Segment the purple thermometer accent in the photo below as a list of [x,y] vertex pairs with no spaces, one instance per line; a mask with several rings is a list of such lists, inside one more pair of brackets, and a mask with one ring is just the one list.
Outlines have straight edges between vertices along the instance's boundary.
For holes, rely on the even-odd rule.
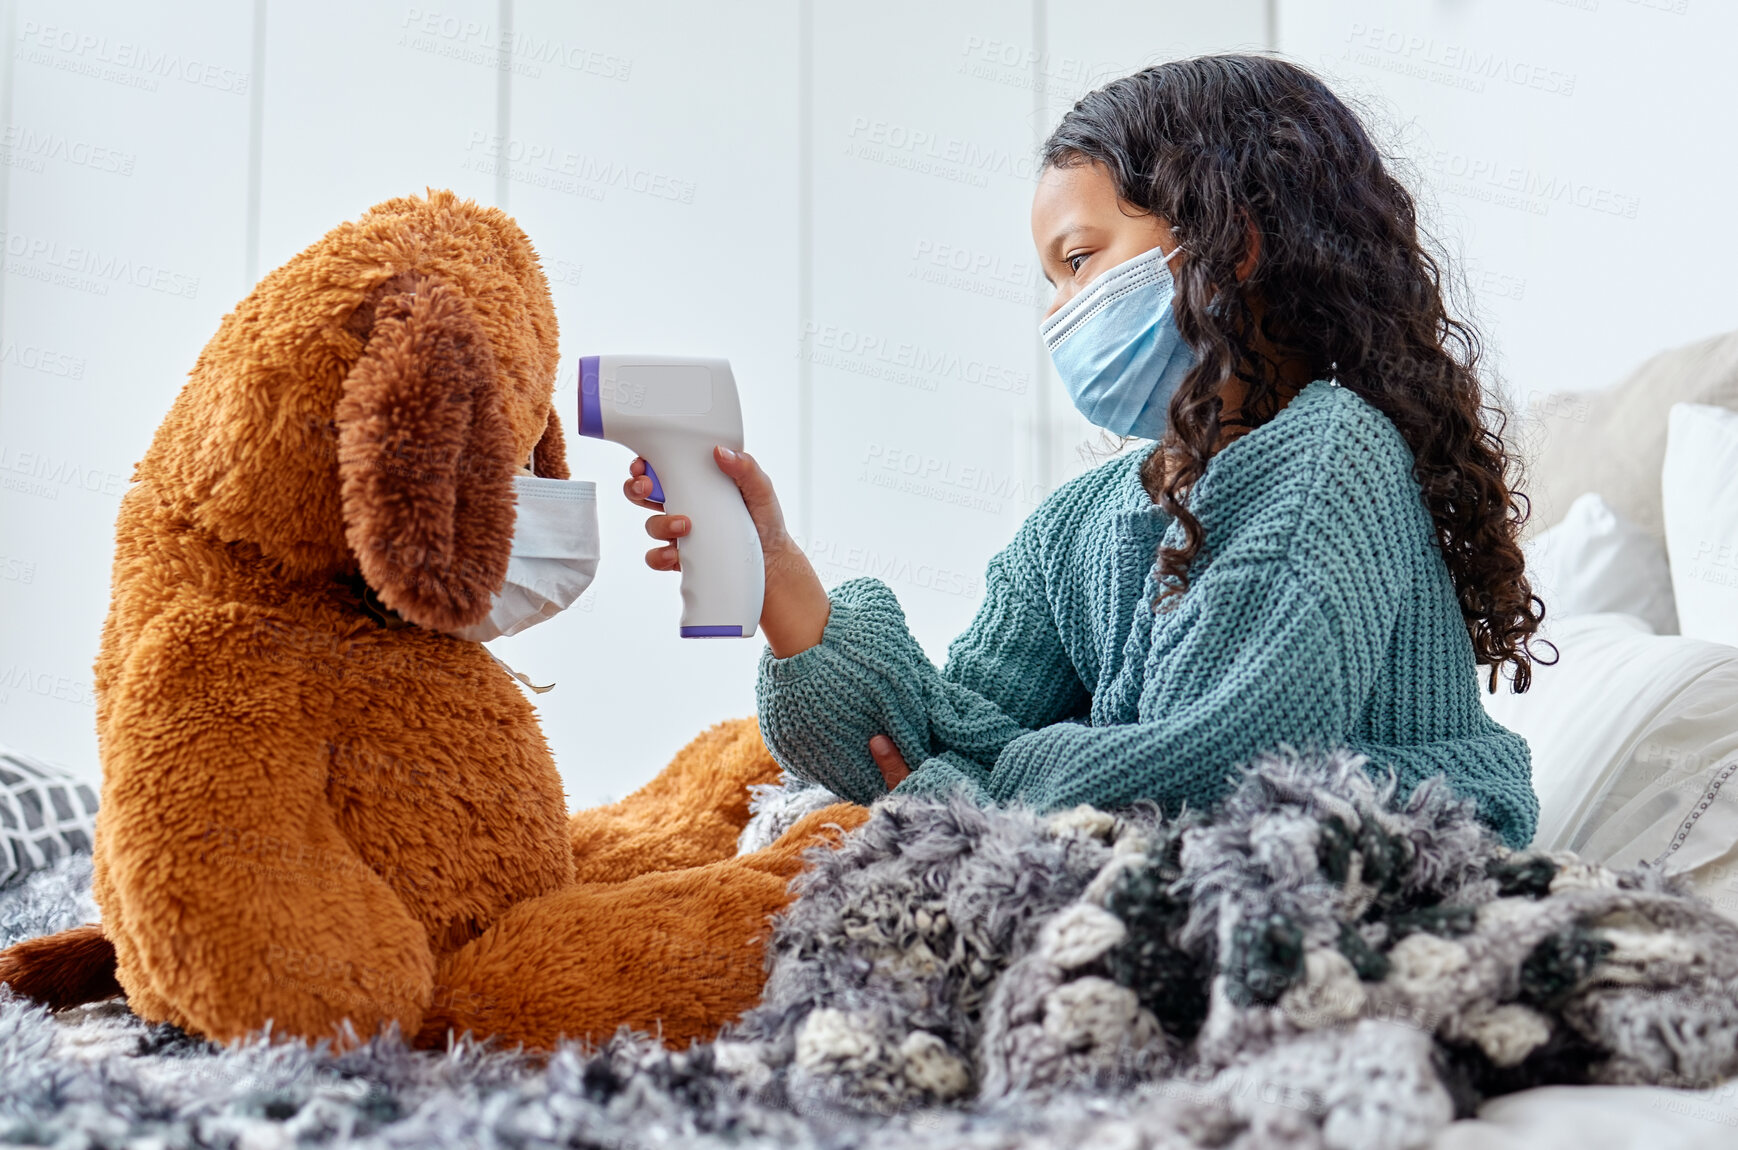
[[743,632],[741,625],[703,625],[701,626],[681,626],[680,631],[681,637],[742,637]]
[[599,356],[581,357],[580,364],[579,409],[579,434],[602,439],[604,435],[599,394]]
[[[604,433],[599,392],[599,356],[589,356],[580,358],[579,415],[579,430],[582,435],[604,439]],[[648,460],[646,472],[653,482],[653,489],[649,497],[651,501],[662,503],[666,500],[659,480]]]

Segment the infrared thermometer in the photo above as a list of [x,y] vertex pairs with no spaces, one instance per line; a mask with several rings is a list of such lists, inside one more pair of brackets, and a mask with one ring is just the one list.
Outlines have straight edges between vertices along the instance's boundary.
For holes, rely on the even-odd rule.
[[743,433],[739,399],[730,365],[726,359],[646,355],[599,355],[580,358],[579,434],[621,444],[645,459],[653,488],[649,498],[663,505],[664,512],[688,517],[689,533],[677,538],[683,606],[679,629],[682,637],[754,637],[763,605],[765,568],[758,532],[734,481],[716,465],[713,445],[743,450]]

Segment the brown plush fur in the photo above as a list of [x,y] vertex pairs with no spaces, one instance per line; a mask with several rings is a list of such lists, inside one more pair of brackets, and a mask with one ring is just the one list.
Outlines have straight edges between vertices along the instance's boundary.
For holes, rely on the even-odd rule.
[[[513,523],[511,475],[529,458],[538,475],[566,478],[565,452],[552,404],[558,333],[546,281],[528,239],[501,211],[436,192],[381,203],[271,272],[219,325],[137,469],[118,516],[111,603],[95,674],[104,783],[96,837],[95,892],[120,983],[135,1013],[225,1041],[272,1023],[275,1034],[330,1038],[346,1016],[363,1037],[389,1021],[426,1044],[444,1044],[449,1026],[542,1046],[562,1035],[603,1037],[621,1023],[659,1028],[672,1044],[706,1037],[757,998],[764,978],[759,940],[807,846],[862,822],[864,810],[845,804],[815,813],[765,852],[732,858],[749,785],[777,775],[752,717],[719,723],[693,740],[659,778],[620,804],[567,817],[560,780],[529,701],[482,646],[441,632],[480,619],[504,576]],[[89,928],[60,935],[67,983],[92,975]],[[39,987],[52,946],[0,959]]]
[[7,983],[15,993],[56,1009],[108,998],[123,992],[114,977],[114,950],[97,923],[91,923],[44,938],[27,940],[0,953],[0,983]]

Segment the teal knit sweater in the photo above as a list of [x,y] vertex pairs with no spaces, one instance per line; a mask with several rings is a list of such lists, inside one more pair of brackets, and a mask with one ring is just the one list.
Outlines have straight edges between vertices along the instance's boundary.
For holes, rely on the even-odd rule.
[[1107,809],[1150,798],[1169,812],[1207,806],[1226,792],[1236,767],[1276,747],[1349,747],[1397,774],[1402,794],[1436,773],[1479,804],[1481,817],[1515,847],[1530,842],[1538,818],[1527,743],[1486,716],[1472,644],[1403,437],[1385,416],[1350,390],[1316,380],[1266,423],[1226,446],[1211,461],[1188,501],[1207,533],[1184,594],[1155,616],[1148,606],[1159,589],[1155,546],[1181,543],[1181,529],[1144,491],[1137,472],[1150,447],[1112,459],[1062,485],[1044,500],[987,566],[985,597],[970,627],[950,644],[945,667],[937,670],[911,634],[894,593],[876,577],[853,578],[829,590],[830,612],[820,643],[782,659],[763,649],[757,680],[758,719],[766,745],[790,774],[865,805],[888,792],[867,744],[879,732],[889,735],[914,771],[893,793],[964,792],[982,802],[1020,802],[1044,811],[1088,803]]

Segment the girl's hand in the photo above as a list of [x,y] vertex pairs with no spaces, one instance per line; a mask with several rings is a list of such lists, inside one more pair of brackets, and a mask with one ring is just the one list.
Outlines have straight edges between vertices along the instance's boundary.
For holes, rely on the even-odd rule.
[[910,775],[911,771],[891,738],[884,734],[878,734],[869,741],[869,750],[890,790]]
[[[784,658],[818,644],[830,613],[830,602],[810,562],[788,533],[772,483],[749,453],[729,453],[720,446],[713,450],[715,464],[736,483],[759,533],[765,567],[765,590],[760,626],[775,657]],[[647,519],[646,530],[653,538],[670,541],[646,552],[646,563],[654,570],[680,570],[676,539],[687,533],[691,525],[686,516],[659,514]],[[630,477],[624,484],[624,494],[632,504],[662,512],[662,505],[648,499],[652,488],[643,456],[630,462]]]
[[[713,455],[719,467],[736,482],[760,534],[766,566],[766,588],[761,625],[775,656],[783,658],[818,643],[830,613],[830,602],[806,556],[789,536],[772,483],[751,456],[741,452],[733,458],[717,447]],[[691,527],[686,516],[659,514],[647,519],[646,530],[652,537],[670,542],[646,552],[646,561],[653,570],[680,570],[676,540]],[[890,790],[912,772],[891,738],[882,733],[870,739],[869,751]],[[634,505],[661,512],[662,505],[649,499],[652,488],[643,456],[630,462],[630,477],[624,484],[624,494]]]

